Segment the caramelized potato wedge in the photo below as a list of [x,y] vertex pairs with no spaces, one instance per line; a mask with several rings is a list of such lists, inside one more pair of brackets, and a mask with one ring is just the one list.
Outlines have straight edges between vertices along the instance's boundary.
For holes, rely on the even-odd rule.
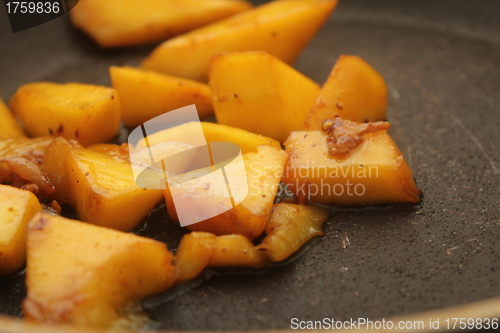
[[280,203],[273,206],[270,219],[266,226],[266,236],[257,248],[265,253],[265,254],[271,261],[276,262],[283,261],[298,250],[309,240],[315,236],[323,234],[322,229],[322,224],[327,221],[330,213],[328,209],[311,205],[307,206],[294,204]]
[[25,262],[26,226],[28,222],[37,212],[41,212],[42,208],[36,197],[31,192],[18,189],[10,186],[0,185],[0,275],[11,275],[21,269]]
[[[239,146],[243,154],[251,152],[257,152],[258,146],[267,145],[277,149],[281,149],[280,143],[274,139],[240,129],[220,124],[204,122],[198,123],[194,122],[190,122],[175,127],[158,132],[148,136],[148,141],[151,146],[164,142],[173,141],[183,142],[197,146],[199,143],[190,133],[197,130],[197,127],[201,125],[202,130],[205,136],[206,142],[230,142]],[[146,147],[146,141],[142,138],[136,146],[141,148]]]
[[[163,192],[170,217],[175,221],[179,220],[177,213],[181,209],[183,214],[193,220],[200,220],[200,217],[213,216],[209,218],[187,226],[188,230],[210,232],[218,235],[229,234],[241,234],[251,240],[257,237],[264,231],[269,215],[288,156],[284,151],[267,146],[259,146],[256,153],[243,154],[246,176],[231,168],[225,168],[226,177],[231,180],[231,192],[234,198],[243,191],[243,186],[249,192],[240,203],[232,207],[232,202],[227,196],[227,192],[217,190],[220,185],[216,174],[210,166],[207,170],[200,169],[177,176],[168,180],[173,184],[178,184],[182,186],[166,186]],[[213,211],[218,208],[227,206],[229,210],[214,216]],[[207,174],[216,178],[207,177],[201,178]]]
[[79,326],[114,327],[127,322],[123,316],[124,308],[132,302],[137,302],[150,295],[164,291],[175,283],[175,269],[172,263],[173,257],[164,243],[129,233],[125,233],[56,216],[39,213],[29,222],[27,229],[27,265],[26,274],[27,296],[23,303],[23,313],[28,320],[49,324],[71,324]]
[[4,103],[2,99],[0,99],[0,140],[4,140],[14,138],[21,138],[25,136],[21,128],[17,122],[13,115]]
[[114,0],[80,0],[77,6],[70,11],[70,17],[73,24],[88,34],[100,45],[104,47],[116,47],[133,46],[162,41],[171,37],[228,17],[251,8],[251,3],[241,0]]
[[111,156],[84,148],[74,141],[70,142],[62,138],[55,138],[51,144],[46,149],[42,164],[42,168],[56,188],[56,198],[59,203],[68,203],[77,210],[78,216],[82,221],[124,231],[129,231],[136,227],[161,199],[161,190],[140,188],[136,183],[133,176],[130,162],[117,160]]
[[166,112],[190,105],[195,104],[200,118],[202,119],[207,117],[213,115],[213,111],[210,88],[203,83],[130,67],[117,67],[115,66],[110,68],[110,74],[113,87],[117,91],[121,105],[121,116],[126,126],[131,127],[135,127],[149,120]]
[[[216,23],[166,41],[155,49],[142,63],[142,67],[164,73],[204,81],[208,79],[209,63],[211,55],[226,52],[263,50],[289,64],[293,63],[301,51],[322,26],[337,4],[337,0],[295,0],[293,1],[272,1],[256,8]],[[263,82],[259,81],[257,85]]]
[[[216,55],[212,59],[210,69],[210,84],[212,91],[213,104],[218,123],[239,128],[270,137],[282,142],[287,138],[290,132],[302,129],[307,116],[319,95],[321,91],[319,86],[311,80],[276,58],[264,52],[243,52]],[[293,1],[280,1],[284,2],[295,2]]]
[[285,142],[286,151],[291,155],[283,176],[283,180],[291,191],[298,197],[312,202],[342,205],[356,205],[402,203],[417,203],[419,199],[419,191],[412,176],[412,172],[398,148],[385,129],[362,135],[356,147],[340,158],[336,158],[330,154],[331,146],[328,142],[328,135],[322,131],[301,131],[293,132]]
[[356,56],[342,55],[338,60],[322,89],[321,93],[307,118],[304,129],[307,130],[321,130],[323,121],[327,119],[333,119],[338,116],[344,119],[360,122],[372,122],[385,120],[386,116],[387,100],[387,88],[383,77],[361,58]]
[[10,107],[21,121],[28,135],[33,136],[61,136],[65,138],[75,140],[85,146],[110,140],[118,133],[120,118],[120,109],[115,90],[107,87],[75,83],[60,84],[45,82],[41,82],[22,85],[10,100]]

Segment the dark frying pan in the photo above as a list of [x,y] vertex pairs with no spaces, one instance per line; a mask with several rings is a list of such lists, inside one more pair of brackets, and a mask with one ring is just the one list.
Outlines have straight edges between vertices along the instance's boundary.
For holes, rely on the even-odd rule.
[[[490,299],[500,297],[500,130],[500,1],[450,1],[344,0],[321,31],[306,49],[296,64],[296,68],[320,83],[324,82],[339,54],[351,54],[363,57],[385,77],[390,92],[388,118],[392,125],[390,133],[405,156],[424,195],[422,203],[415,207],[378,207],[362,209],[336,209],[330,222],[325,225],[325,236],[309,244],[309,248],[293,262],[258,272],[249,271],[212,273],[202,284],[145,301],[145,305],[163,329],[232,330],[290,328],[292,317],[307,320],[366,318],[375,319],[407,315],[480,301],[483,305],[471,305],[461,315],[500,315],[500,302]],[[6,20],[5,9],[0,5],[0,95],[6,101],[20,84],[45,80],[61,82],[73,81],[109,85],[107,70],[109,65],[136,65],[153,48],[149,47],[127,50],[101,50],[85,36],[71,28],[65,17],[26,31],[12,34]],[[0,280],[0,314],[20,316],[20,302],[25,293],[23,274]],[[166,224],[166,211],[162,206],[150,216],[138,233],[167,241],[171,249],[176,248],[180,232]]]

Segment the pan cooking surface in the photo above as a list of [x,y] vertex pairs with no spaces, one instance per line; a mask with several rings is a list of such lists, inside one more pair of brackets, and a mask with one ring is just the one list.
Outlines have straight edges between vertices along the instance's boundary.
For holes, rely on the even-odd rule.
[[[261,272],[230,272],[215,276],[161,305],[147,309],[166,329],[248,329],[289,328],[291,319],[310,320],[364,318],[374,319],[435,309],[500,296],[500,202],[499,198],[500,140],[500,25],[497,20],[500,10],[499,1],[421,1],[412,3],[399,1],[342,1],[327,24],[302,54],[295,67],[318,82],[324,82],[339,54],[360,55],[385,77],[389,90],[388,120],[393,124],[390,133],[405,156],[424,195],[421,204],[415,207],[375,208],[352,210],[335,210],[331,220],[325,226],[325,236],[309,244],[309,249],[290,264],[271,268]],[[71,29],[65,17],[39,27],[12,35],[6,21],[0,22],[0,96],[6,101],[20,84],[44,80],[60,82],[73,81],[109,85],[108,65],[136,65],[153,47],[130,50],[101,50],[80,33]],[[0,313],[19,316],[21,300],[25,292],[23,275],[0,279]],[[166,210],[161,208],[153,213],[139,233],[167,241],[173,250],[181,233],[165,224]]]

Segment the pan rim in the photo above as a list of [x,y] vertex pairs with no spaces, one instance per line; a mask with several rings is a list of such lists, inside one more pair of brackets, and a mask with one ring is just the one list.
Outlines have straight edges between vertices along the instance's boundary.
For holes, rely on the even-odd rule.
[[[421,322],[428,324],[430,319],[435,320],[439,319],[439,328],[431,328],[425,324],[424,329],[405,329],[406,332],[438,332],[451,331],[445,324],[446,319],[454,318],[465,319],[469,318],[480,319],[485,319],[489,318],[491,320],[500,318],[500,296],[460,305],[421,312],[413,314],[383,318],[394,323],[403,322]],[[48,325],[29,322],[21,318],[10,316],[0,315],[0,333],[59,333],[63,332],[70,333],[95,333],[106,332],[109,330],[89,327],[80,327],[64,325]],[[291,333],[297,331],[291,328],[289,329],[257,330],[234,331],[236,332],[257,333]],[[149,330],[146,332],[155,333],[185,333],[189,332],[198,333],[206,332],[207,331],[193,330],[186,331],[180,330]],[[119,330],[124,333],[143,332],[143,330]],[[373,331],[373,329],[363,328],[358,328],[357,332],[366,332]],[[335,330],[346,333],[352,331],[348,329]],[[313,329],[307,331],[314,332],[322,332],[322,330]]]

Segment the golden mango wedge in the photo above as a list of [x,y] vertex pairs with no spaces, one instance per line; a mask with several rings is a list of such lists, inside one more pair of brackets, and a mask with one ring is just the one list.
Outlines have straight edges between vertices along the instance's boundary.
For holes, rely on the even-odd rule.
[[[241,174],[238,170],[228,167],[224,167],[227,179],[231,180],[231,199],[227,195],[227,187],[224,183],[222,187],[216,173],[210,167],[189,172],[169,179],[169,184],[164,188],[163,192],[170,217],[175,221],[179,221],[178,211],[191,220],[200,220],[206,216],[213,216],[200,222],[188,225],[189,230],[210,232],[218,235],[229,234],[241,234],[251,240],[257,237],[264,231],[269,215],[288,156],[284,151],[267,146],[259,146],[256,153],[249,153],[242,155],[246,174]],[[228,210],[218,215],[214,215],[214,211],[221,207],[227,207]],[[235,198],[245,195],[239,204],[233,205]],[[246,189],[249,192],[243,193]],[[215,170],[220,170],[215,166]]]
[[[97,144],[86,147],[86,149],[106,155],[121,163],[130,164],[134,173],[140,179],[136,179],[136,183],[140,186],[146,188],[152,188],[161,189],[161,181],[164,177],[166,172],[161,167],[157,168],[162,159],[176,155],[175,159],[170,159],[171,164],[168,169],[168,173],[173,175],[184,172],[191,166],[195,156],[196,151],[192,151],[193,145],[180,142],[160,142],[146,149],[134,147],[127,143],[121,145],[109,144]],[[152,163],[151,154],[154,158]],[[141,183],[141,179],[146,180]]]
[[10,111],[5,104],[1,98],[0,100],[0,140],[4,140],[14,138],[21,138],[25,136],[21,128]]
[[29,222],[27,229],[27,263],[26,274],[27,296],[23,303],[23,312],[26,320],[49,324],[70,324],[80,326],[91,326],[107,328],[119,328],[124,325],[129,328],[133,323],[127,319],[124,307],[135,301],[136,305],[141,299],[169,288],[175,281],[175,269],[172,264],[173,257],[164,243],[150,239],[56,216],[39,213]]
[[342,55],[338,60],[323,87],[321,93],[309,114],[305,123],[304,130],[321,130],[323,121],[337,117],[358,122],[372,122],[385,120],[386,116],[387,100],[387,88],[383,77],[361,58],[356,56]]
[[310,111],[321,91],[320,87],[313,81],[278,59],[264,52],[243,52],[222,54],[213,57],[210,66],[210,84],[212,91],[213,104],[218,123],[239,128],[273,138],[281,142],[285,140],[292,131],[301,130]]
[[251,8],[251,3],[240,0],[144,0],[80,0],[77,6],[70,11],[70,17],[73,24],[88,34],[100,45],[104,47],[117,47],[132,46],[162,41],[168,38],[228,17]]
[[291,1],[273,1],[232,17],[166,41],[155,49],[142,63],[142,67],[164,73],[204,81],[208,80],[209,62],[212,55],[225,52],[250,51],[259,50],[266,51],[289,64],[293,63],[301,51],[322,26],[336,6],[337,0],[295,0]]
[[75,142],[70,142],[62,138],[55,138],[51,144],[46,149],[42,164],[42,168],[56,188],[56,200],[60,203],[68,203],[76,209],[78,216],[82,221],[123,231],[130,231],[138,225],[161,199],[161,190],[140,188],[135,182],[130,162],[118,160],[111,156],[84,148]]
[[260,252],[264,251],[265,256],[273,262],[278,262],[284,260],[297,251],[309,240],[315,236],[323,234],[322,229],[322,224],[327,221],[330,213],[328,209],[312,205],[307,206],[295,204],[281,203],[273,205],[270,219],[265,228],[266,235],[261,244],[257,247]]
[[[200,125],[205,137],[206,142],[230,142],[239,146],[243,154],[251,152],[257,152],[257,147],[263,145],[267,145],[277,149],[282,149],[279,142],[271,138],[256,134],[237,128],[215,123],[203,122],[189,122],[184,124],[152,134],[147,137],[150,147],[163,142],[183,142],[197,146],[204,143],[198,141],[198,138],[190,134],[199,130]],[[138,142],[137,147],[142,148],[147,147],[146,140],[142,139]]]
[[25,262],[26,228],[27,223],[36,213],[41,211],[42,207],[33,193],[8,186],[0,185],[0,275],[11,275],[21,269]]
[[97,144],[86,147],[87,149],[107,155],[112,157],[121,162],[130,161],[130,148],[129,144],[115,145],[117,144],[107,144],[103,143],[101,144]]
[[110,74],[113,87],[117,92],[120,99],[121,107],[121,116],[125,125],[129,127],[135,127],[155,117],[167,112],[189,105],[195,104],[200,118],[202,119],[207,117],[213,115],[213,111],[210,88],[203,83],[162,74],[130,67],[117,67],[115,66],[110,68]]
[[120,120],[120,109],[115,90],[107,87],[75,83],[61,84],[46,82],[26,84],[19,88],[10,100],[10,107],[20,120],[29,136],[60,136],[80,142],[84,146],[108,141],[114,137],[118,132]]
[[290,158],[283,176],[283,180],[287,186],[297,197],[301,197],[312,202],[345,205],[387,204],[392,203],[417,203],[419,199],[419,191],[413,178],[412,172],[398,148],[386,130],[363,134],[359,145],[340,159],[334,158],[329,152],[330,146],[327,140],[327,134],[322,131],[301,131],[293,132],[284,144]]

